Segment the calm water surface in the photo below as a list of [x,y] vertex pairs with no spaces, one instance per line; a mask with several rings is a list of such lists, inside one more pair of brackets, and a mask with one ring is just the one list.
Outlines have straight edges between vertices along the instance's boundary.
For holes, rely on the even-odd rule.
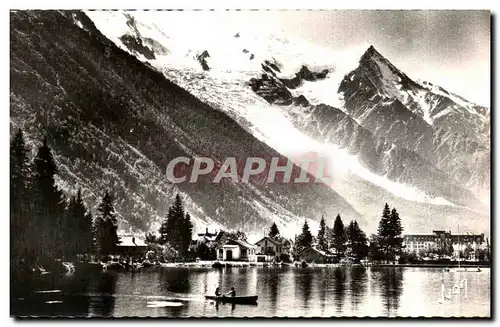
[[[119,317],[128,316],[151,317],[288,317],[310,316],[329,317],[354,316],[471,316],[490,317],[490,269],[484,267],[481,272],[443,272],[437,268],[377,268],[373,267],[331,268],[249,267],[243,268],[210,269],[206,268],[161,268],[154,271],[135,273],[106,273],[82,276],[77,273],[54,281],[49,280],[39,285],[30,285],[30,292],[13,294],[11,298],[11,314],[16,315],[59,316],[108,316]],[[217,285],[221,285],[223,291],[227,291],[234,285],[238,295],[259,295],[258,305],[246,305],[216,304],[203,298],[205,294],[213,295]],[[467,281],[467,296],[454,294],[440,303],[442,283],[448,290],[465,278]]]

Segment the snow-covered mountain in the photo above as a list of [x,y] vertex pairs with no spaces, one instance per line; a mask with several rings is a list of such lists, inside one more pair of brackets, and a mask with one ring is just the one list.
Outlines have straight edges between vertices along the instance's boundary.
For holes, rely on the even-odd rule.
[[232,183],[213,183],[210,176],[201,176],[196,183],[170,184],[165,176],[166,166],[173,158],[201,156],[216,158],[218,166],[227,157],[244,158],[248,156],[278,157],[277,151],[257,139],[224,113],[214,109],[167,79],[163,75],[116,46],[99,32],[88,18],[80,12],[36,11],[20,11],[11,13],[11,119],[12,131],[23,128],[32,147],[46,135],[51,146],[54,150],[60,171],[59,185],[67,192],[75,192],[77,187],[82,187],[87,201],[94,205],[106,188],[116,197],[121,229],[148,230],[156,228],[165,215],[177,192],[181,193],[196,224],[196,230],[205,230],[206,223],[215,228],[239,229],[249,232],[260,230],[274,221],[293,235],[305,218],[315,218],[324,213],[338,210],[361,220],[362,216],[344,199],[328,186],[320,183],[296,185],[292,184]]
[[[109,152],[110,146],[102,145],[102,140],[89,141],[93,129],[97,129],[110,144],[119,143],[113,151],[130,173],[123,179],[120,166],[108,172],[109,156],[92,175],[84,173],[80,166],[66,165],[68,173],[62,183],[73,184],[72,174],[91,184],[106,171],[112,183],[124,184],[122,198],[133,207],[144,206],[158,218],[143,218],[157,222],[168,203],[159,205],[158,197],[168,197],[181,188],[200,221],[253,231],[260,230],[263,222],[276,221],[283,227],[300,225],[304,216],[317,221],[323,213],[329,222],[339,212],[346,220],[358,219],[369,232],[374,231],[384,202],[397,207],[407,231],[427,231],[431,228],[452,229],[458,222],[466,220],[472,231],[484,232],[489,229],[488,201],[489,197],[489,109],[478,106],[431,83],[412,80],[368,44],[352,49],[334,51],[257,28],[209,23],[211,19],[196,21],[197,28],[181,28],[190,24],[164,12],[136,11],[89,11],[84,13],[34,13],[30,15],[14,14],[15,33],[11,32],[11,43],[20,47],[16,58],[11,73],[19,80],[26,78],[24,72],[34,71],[33,76],[47,76],[42,85],[62,99],[67,99],[67,92],[95,92],[106,94],[102,101],[116,100],[117,110],[114,114],[127,121],[126,129],[97,117],[82,120],[89,130],[87,138],[75,142],[81,148],[99,141],[94,150]],[[291,158],[313,151],[329,159],[334,184],[316,189],[296,188],[291,184],[275,189],[250,185],[233,185],[223,192],[197,185],[181,186],[168,184],[161,176],[165,160],[176,154],[223,156],[277,154]],[[16,126],[24,121],[41,122],[32,109],[39,104],[18,82],[11,91],[13,121]],[[84,87],[72,81],[61,84],[62,67],[56,69],[48,56],[67,59],[69,49],[75,59],[69,61]],[[75,119],[76,113],[93,110],[74,94],[75,110],[64,112],[65,121]],[[132,168],[138,160],[154,171],[146,178]],[[59,146],[60,162],[72,160],[62,141]],[[32,19],[41,24],[35,26],[44,31],[31,36],[25,24],[33,24]],[[155,137],[149,126],[152,122],[163,138]],[[49,20],[57,20],[63,27],[47,27]],[[38,48],[33,43],[44,49],[41,61]],[[135,214],[137,221],[145,216],[142,212]],[[143,130],[134,124],[145,121]],[[199,128],[208,131],[200,138]],[[137,158],[131,161],[123,152]],[[70,33],[70,40],[60,41]],[[144,200],[144,191],[151,196]],[[83,47],[80,54],[75,46]]]

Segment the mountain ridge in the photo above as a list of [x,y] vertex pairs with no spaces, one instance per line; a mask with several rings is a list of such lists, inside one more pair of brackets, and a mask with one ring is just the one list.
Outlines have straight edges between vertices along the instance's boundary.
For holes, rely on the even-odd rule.
[[[91,55],[73,53],[81,45],[73,37],[67,37],[74,42],[68,49],[78,60],[91,58],[82,83],[80,76],[82,69],[72,65],[74,59],[69,61],[77,81],[71,84],[66,76],[64,83],[77,90],[80,81],[84,86],[77,100],[79,106],[89,107],[84,95],[102,89],[106,91],[102,99],[91,99],[97,107],[108,102],[115,103],[105,115],[77,110],[79,116],[86,112],[86,119],[92,119],[105,141],[108,134],[116,138],[108,141],[114,149],[108,154],[117,157],[120,152],[132,156],[133,160],[119,159],[108,169],[109,161],[105,160],[97,165],[68,163],[66,183],[72,184],[71,174],[80,170],[91,176],[106,176],[110,185],[123,177],[116,172],[127,171],[120,202],[128,193],[142,201],[128,200],[129,204],[121,203],[122,208],[135,212],[136,220],[159,220],[168,204],[155,199],[180,191],[187,195],[188,207],[202,223],[209,221],[230,227],[254,230],[264,222],[301,223],[304,216],[317,221],[322,214],[329,220],[339,213],[346,219],[358,219],[365,228],[375,230],[382,205],[387,201],[406,217],[406,230],[423,231],[430,225],[439,228],[455,224],[462,219],[478,222],[475,227],[482,228],[490,223],[485,214],[459,206],[468,202],[475,203],[474,196],[443,177],[443,172],[423,156],[408,148],[405,144],[418,145],[415,141],[393,140],[375,127],[387,125],[381,110],[377,115],[366,110],[359,115],[349,115],[353,108],[319,103],[304,92],[307,87],[326,84],[338,77],[340,67],[324,66],[299,60],[294,63],[295,71],[278,56],[262,57],[260,52],[244,43],[246,34],[242,33],[236,38],[230,33],[236,48],[231,50],[232,44],[227,43],[227,54],[241,55],[226,67],[221,64],[233,58],[221,58],[204,44],[181,53],[160,38],[173,31],[166,30],[152,33],[153,25],[147,26],[131,13],[123,19],[124,25],[113,25],[114,31],[107,30],[102,22],[79,12],[74,12],[70,15],[59,12],[64,18],[63,27],[78,34],[74,27],[92,32],[88,37],[91,44],[101,50],[90,50]],[[317,196],[309,190],[251,188],[230,185],[229,195],[212,200],[202,193],[222,194],[200,186],[186,185],[181,189],[160,183],[164,168],[164,148],[170,148],[168,157],[189,153],[223,157],[243,150],[219,150],[212,144],[221,144],[229,138],[234,147],[265,149],[253,154],[289,156],[298,151],[323,151],[340,156],[334,160],[357,171],[348,173],[336,182],[329,196]],[[22,95],[11,94],[14,123],[40,121],[34,108],[26,109],[26,101],[36,107],[39,102],[24,90]],[[260,79],[264,73],[278,84],[290,83],[276,99],[283,102],[269,103],[251,88],[252,79]],[[419,113],[408,109],[403,100],[379,97],[381,109],[397,110],[424,125],[428,125]],[[205,119],[212,121],[216,112],[231,120],[232,131],[219,138],[218,124],[203,126],[205,133],[194,133],[192,128]],[[121,65],[111,69],[110,63],[125,56],[114,48],[119,48],[135,60],[132,65],[142,79],[156,81],[147,89]],[[92,157],[92,152],[102,147],[98,139],[90,139],[94,132],[91,126],[75,145],[85,156]],[[50,77],[50,65],[30,59],[28,67],[37,74],[57,85],[57,78]],[[172,95],[168,101],[157,98],[164,90],[155,83],[162,84],[164,79],[171,81],[170,92],[185,94],[189,101]],[[134,129],[134,124],[146,121],[150,124],[155,121],[153,131],[169,130],[168,142],[155,140],[149,125]],[[177,111],[183,106],[192,107],[187,113],[199,112],[198,106],[206,108],[206,112],[197,115],[186,125]],[[64,98],[65,87],[44,89],[45,81],[34,80],[43,92]],[[62,18],[51,13],[42,18],[35,13],[33,19],[45,25]],[[154,171],[141,178],[141,171],[132,169],[142,159]],[[204,59],[210,69],[205,70],[195,57],[204,51],[211,56]],[[266,59],[280,69],[275,75],[263,69]],[[425,167],[429,178],[413,181],[417,189],[408,182],[418,178],[420,166]],[[355,102],[369,106],[371,99],[356,94]],[[350,79],[349,73],[340,79],[354,89],[361,90]],[[107,120],[117,115],[123,124],[110,126]],[[68,40],[53,41],[49,35],[43,34],[53,44],[68,46]],[[152,79],[142,72],[145,66],[156,72]],[[358,122],[363,113],[368,113],[367,127]],[[26,36],[21,33],[14,35],[18,43],[26,42]],[[135,96],[131,98],[115,87],[114,82]],[[120,117],[121,107],[127,108],[128,118]],[[46,57],[60,54],[44,48]],[[206,146],[189,142],[190,136]],[[320,78],[309,78],[310,74],[325,74]],[[25,24],[25,18],[14,20],[16,24]],[[449,196],[460,205],[447,203]],[[17,56],[23,59],[23,51],[16,51]],[[15,90],[23,90],[23,86],[18,83]],[[26,63],[15,62],[18,69]],[[160,185],[160,191],[154,191],[155,184]],[[133,27],[126,23],[133,17]],[[240,63],[244,64],[241,70],[235,70]],[[52,33],[63,33],[55,27]],[[148,199],[144,199],[143,192],[149,193]],[[137,210],[142,205],[151,209]],[[135,148],[151,162],[135,152]],[[141,44],[148,49],[141,53]],[[131,41],[129,34],[139,39]],[[84,150],[83,143],[88,143],[88,149]],[[26,77],[15,75],[19,81]],[[373,90],[367,89],[367,93],[374,95]],[[299,72],[305,66],[308,71]],[[70,123],[79,124],[77,119]],[[266,65],[273,72],[272,65]]]
[[109,188],[114,190],[117,200],[117,210],[121,215],[123,226],[142,231],[153,229],[165,215],[170,201],[178,191],[184,195],[187,209],[200,225],[216,223],[227,228],[253,231],[263,223],[275,221],[280,225],[293,225],[304,217],[319,219],[320,213],[336,207],[356,219],[360,215],[341,197],[329,188],[318,183],[307,185],[214,184],[203,179],[195,185],[187,183],[174,185],[166,182],[164,174],[167,163],[174,157],[198,155],[219,157],[258,155],[280,156],[277,152],[242,129],[232,118],[200,101],[181,87],[167,80],[164,75],[118,48],[98,31],[90,20],[81,12],[31,11],[11,13],[11,111],[12,127],[22,127],[31,143],[46,132],[51,136],[49,141],[61,166],[62,185],[69,187],[77,183],[86,190],[93,190],[87,198],[98,198],[98,190]]

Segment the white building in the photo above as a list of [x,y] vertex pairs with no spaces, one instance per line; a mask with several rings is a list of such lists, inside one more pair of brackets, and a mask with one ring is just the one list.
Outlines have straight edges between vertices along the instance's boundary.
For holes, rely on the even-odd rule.
[[484,249],[486,246],[484,234],[452,234],[451,231],[433,231],[432,233],[420,234],[410,234],[404,235],[403,239],[406,252],[414,252],[418,254],[430,250],[436,249],[445,244],[451,244],[453,248],[453,256],[457,257],[460,251],[464,251],[467,247],[473,250],[470,254],[470,259],[474,259],[479,249]]
[[266,256],[266,261],[273,260],[271,259],[275,258],[279,260],[282,254],[289,254],[289,247],[286,247],[283,243],[276,240],[270,237],[266,236],[262,238],[262,239],[255,243],[257,250],[257,254]]
[[223,261],[241,261],[256,262],[256,247],[244,241],[240,240],[234,240],[232,239],[225,242],[223,246],[217,249],[217,259]]

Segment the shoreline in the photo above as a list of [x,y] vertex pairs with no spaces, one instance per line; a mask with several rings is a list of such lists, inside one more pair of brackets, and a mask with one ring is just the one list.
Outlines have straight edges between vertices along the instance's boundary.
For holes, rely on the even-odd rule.
[[[308,263],[308,267],[322,267],[329,268],[352,267],[410,267],[433,268],[491,268],[491,264],[486,262],[471,262],[461,263],[459,264],[454,262],[452,263],[437,263],[393,264],[389,263],[351,264],[332,264]],[[202,261],[198,262],[180,262],[160,263],[158,267],[167,267],[202,268],[212,268],[216,269],[225,268],[264,267],[300,267],[300,264],[296,263],[284,264],[276,264],[265,262],[253,262],[231,261]],[[221,267],[213,267],[213,263],[220,263]]]

